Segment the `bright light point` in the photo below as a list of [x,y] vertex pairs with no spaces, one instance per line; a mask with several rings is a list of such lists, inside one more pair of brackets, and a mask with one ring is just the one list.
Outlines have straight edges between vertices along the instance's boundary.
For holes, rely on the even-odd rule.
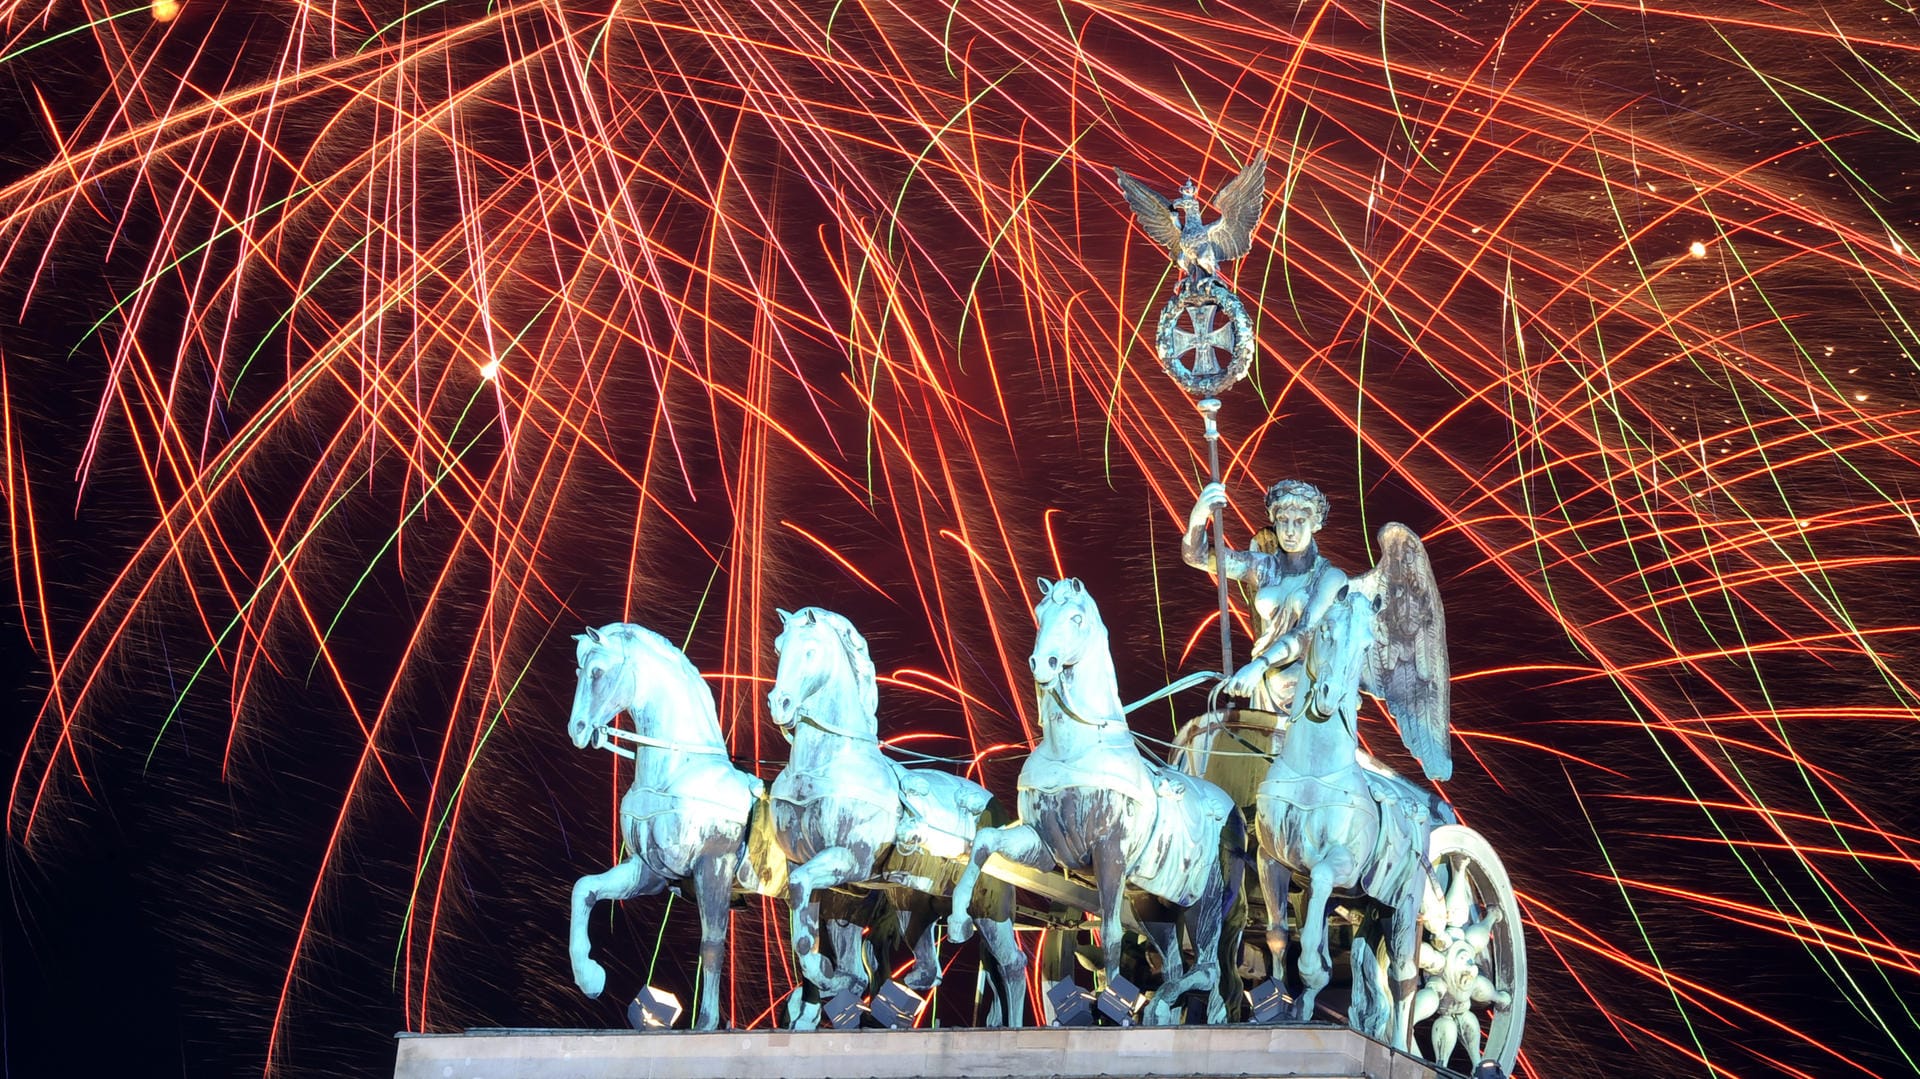
[[1855,402],[1864,402],[1868,400],[1868,393],[1860,392],[1854,395]]
[[1689,254],[1695,258],[1704,258],[1707,253],[1706,245],[1700,241],[1693,241],[1689,247]]
[[500,366],[498,359],[488,361],[479,368],[479,372],[482,378],[489,381],[493,380],[497,377]]
[[1811,521],[1803,519],[1798,521],[1797,524],[1798,528],[1803,530],[1809,528]]
[[156,0],[151,6],[151,17],[158,22],[171,22],[178,14],[182,5],[176,0]]

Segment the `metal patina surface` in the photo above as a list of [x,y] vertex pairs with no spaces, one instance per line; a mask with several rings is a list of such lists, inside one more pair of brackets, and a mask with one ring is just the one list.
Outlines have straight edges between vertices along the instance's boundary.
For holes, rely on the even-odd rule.
[[[1149,1024],[1174,1022],[1174,1002],[1191,990],[1205,990],[1209,1023],[1227,1020],[1226,994],[1237,992],[1238,934],[1225,931],[1226,911],[1245,871],[1245,823],[1230,797],[1213,785],[1144,758],[1134,743],[1118,692],[1105,625],[1080,580],[1039,581],[1038,629],[1030,661],[1038,694],[1041,738],[1023,766],[1019,781],[1020,824],[983,831],[975,838],[971,860],[955,891],[956,906],[973,888],[983,867],[994,854],[1043,873],[1058,868],[1092,875],[1098,891],[1103,973],[1109,985],[1119,974],[1123,899],[1129,885],[1172,904],[1196,954],[1192,971],[1186,970],[1176,934],[1148,934],[1162,960],[1165,982],[1146,1010]],[[973,926],[959,913],[950,922],[954,939],[965,939]]]
[[1115,178],[1144,231],[1171,253],[1182,274],[1159,317],[1155,346],[1164,371],[1195,397],[1214,398],[1247,374],[1258,352],[1253,326],[1238,296],[1219,278],[1220,264],[1248,254],[1264,203],[1265,157],[1260,153],[1216,194],[1214,201],[1222,213],[1215,221],[1204,221],[1195,182],[1187,178],[1176,200],[1168,200],[1119,168]]
[[[1041,580],[1031,658],[1040,733],[1017,778],[1019,820],[1007,822],[987,789],[944,771],[907,768],[882,751],[875,670],[865,639],[845,617],[814,606],[780,613],[779,662],[766,707],[793,750],[770,788],[730,767],[706,686],[678,652],[638,626],[610,626],[579,638],[580,679],[570,729],[574,742],[633,755],[637,777],[621,808],[629,860],[576,885],[570,953],[580,987],[598,994],[605,975],[588,955],[585,919],[596,899],[645,894],[690,879],[703,910],[701,1026],[714,1025],[726,892],[737,885],[787,897],[801,989],[789,998],[788,1026],[802,1032],[875,987],[874,927],[897,925],[913,948],[913,969],[889,999],[916,1002],[940,980],[935,923],[943,915],[956,943],[979,932],[989,957],[990,1024],[1021,1024],[1027,959],[1013,935],[1015,885],[1062,905],[1039,922],[1077,933],[1082,911],[1099,927],[1100,1008],[1116,1023],[1174,1024],[1185,994],[1204,995],[1206,1022],[1224,1025],[1239,994],[1241,897],[1256,867],[1270,973],[1285,977],[1292,886],[1303,885],[1295,999],[1270,982],[1261,1014],[1309,1018],[1332,977],[1331,900],[1347,900],[1340,924],[1355,929],[1347,1029],[1246,1027],[1166,1034],[1131,1030],[758,1033],[666,1040],[561,1034],[546,1040],[496,1034],[444,1041],[402,1037],[400,1075],[839,1075],[852,1054],[862,1075],[1427,1076],[1436,1070],[1394,1050],[1420,1051],[1441,1065],[1493,1061],[1512,1072],[1525,1016],[1525,958],[1518,904],[1500,860],[1431,788],[1400,775],[1359,748],[1362,692],[1382,701],[1429,784],[1451,777],[1449,669],[1443,608],[1423,543],[1408,527],[1389,523],[1378,532],[1379,564],[1353,577],[1318,553],[1329,502],[1313,484],[1285,479],[1265,492],[1266,527],[1244,551],[1225,542],[1217,396],[1246,373],[1256,351],[1253,328],[1219,268],[1249,251],[1264,202],[1265,157],[1258,154],[1214,198],[1221,216],[1206,222],[1191,179],[1170,202],[1119,169],[1115,176],[1146,233],[1166,247],[1180,271],[1155,339],[1163,367],[1200,402],[1212,478],[1197,495],[1180,548],[1184,561],[1217,577],[1224,676],[1194,673],[1146,699],[1160,699],[1206,678],[1250,709],[1216,708],[1185,726],[1168,765],[1140,750],[1121,703],[1106,625],[1079,579]],[[1255,617],[1251,659],[1233,664],[1228,581],[1238,582]],[[1150,946],[1159,979],[1141,994],[1120,969],[1131,936]],[[1041,981],[1072,975],[1051,963]],[[634,731],[610,726],[624,711]]]
[[1266,747],[1270,760],[1256,790],[1232,792],[1243,805],[1253,801],[1270,959],[1278,970],[1288,942],[1284,902],[1297,874],[1307,888],[1297,969],[1304,987],[1293,1013],[1304,1018],[1331,977],[1325,914],[1331,897],[1367,896],[1387,908],[1383,967],[1354,949],[1356,991],[1348,1020],[1404,1049],[1415,1046],[1415,1025],[1429,1019],[1426,1051],[1437,1061],[1496,1059],[1509,1073],[1515,1065],[1525,1012],[1525,961],[1517,900],[1497,858],[1479,834],[1458,825],[1451,806],[1359,749],[1360,691],[1383,700],[1407,749],[1433,782],[1451,777],[1449,673],[1443,609],[1424,547],[1413,531],[1397,523],[1379,529],[1380,564],[1353,578],[1320,555],[1313,538],[1327,520],[1327,499],[1311,484],[1287,479],[1268,489],[1265,502],[1271,524],[1247,551],[1233,549],[1218,534],[1219,511],[1227,499],[1223,484],[1207,484],[1193,505],[1181,552],[1190,565],[1237,580],[1251,596],[1257,635],[1252,658],[1223,685],[1223,692],[1251,700],[1254,715],[1277,718],[1268,731],[1223,717],[1193,728],[1184,740],[1187,766],[1207,773],[1222,732],[1239,726],[1238,743]]
[[[701,676],[681,652],[659,635],[636,624],[614,623],[576,636],[577,682],[568,733],[577,748],[610,748],[634,760],[634,778],[619,807],[625,859],[607,871],[579,878],[572,890],[568,952],[575,982],[588,997],[598,997],[605,986],[605,968],[590,957],[589,918],[597,902],[658,894],[680,884],[696,898],[701,920],[700,965],[702,984],[694,1024],[700,1030],[714,1029],[720,1022],[718,995],[731,895],[736,886],[753,887],[761,883],[747,852],[749,822],[765,784],[731,765],[712,695]],[[621,713],[630,717],[631,732],[612,726]]]
[[[959,872],[960,861],[995,803],[983,786],[944,772],[907,768],[883,754],[878,734],[878,689],[865,638],[840,614],[809,606],[795,613],[780,611],[783,629],[775,645],[780,658],[767,705],[771,719],[793,742],[789,762],[770,787],[777,843],[787,858],[792,947],[805,984],[791,1002],[790,1025],[803,1030],[819,1026],[821,1003],[868,981],[855,963],[830,964],[821,947],[821,892],[853,885],[888,885],[914,896],[947,896]],[[1020,1026],[1024,1016],[1026,959],[1012,932],[1012,889],[995,881],[995,886],[953,898],[958,910],[981,925],[992,994],[988,1025]],[[910,918],[917,969],[907,980],[916,991],[930,988],[939,981],[934,917]]]

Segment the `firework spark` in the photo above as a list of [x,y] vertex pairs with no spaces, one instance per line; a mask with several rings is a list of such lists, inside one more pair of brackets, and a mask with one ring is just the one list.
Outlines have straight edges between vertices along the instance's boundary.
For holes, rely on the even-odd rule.
[[[1658,1074],[1911,1073],[1917,949],[1908,912],[1920,851],[1902,773],[1914,762],[1916,463],[1920,448],[1915,201],[1904,168],[1920,138],[1920,33],[1903,7],[1624,3],[1193,5],[589,3],[126,4],[0,3],[0,63],[20,90],[0,197],[0,420],[16,629],[33,656],[36,707],[13,774],[8,834],[52,882],[93,810],[111,803],[144,863],[124,877],[177,939],[190,1053],[318,1070],[369,1057],[367,1030],[613,1023],[568,984],[558,927],[570,878],[612,854],[619,762],[584,762],[563,741],[569,632],[621,616],[680,639],[712,679],[739,758],[778,767],[756,712],[776,607],[818,603],[852,615],[883,667],[883,728],[959,757],[1004,792],[1027,735],[1027,581],[1049,571],[1088,579],[1141,693],[1177,678],[1207,630],[1211,588],[1169,564],[1206,457],[1189,403],[1155,371],[1146,320],[1167,287],[1161,255],[1135,237],[1109,179],[1116,164],[1167,189],[1190,171],[1208,190],[1264,149],[1276,195],[1235,284],[1256,306],[1264,360],[1223,411],[1227,475],[1245,514],[1259,485],[1291,473],[1319,481],[1336,502],[1324,547],[1356,569],[1373,525],[1397,517],[1427,535],[1449,608],[1464,766],[1448,795],[1504,855],[1537,943],[1526,1074],[1573,1077],[1633,1057]],[[766,1022],[788,979],[774,910],[737,918],[729,993],[735,1023]],[[663,901],[613,923],[636,985],[692,926]]]

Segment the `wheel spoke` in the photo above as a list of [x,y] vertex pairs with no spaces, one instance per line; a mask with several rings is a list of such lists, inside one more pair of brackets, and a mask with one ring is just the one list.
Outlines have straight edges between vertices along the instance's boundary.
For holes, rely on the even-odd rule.
[[1420,995],[1431,1003],[1425,1037],[1435,1063],[1451,1066],[1456,1053],[1467,1054],[1469,1068],[1490,1057],[1510,1072],[1516,1059],[1525,1010],[1525,963],[1518,908],[1503,868],[1483,838],[1462,826],[1444,826],[1435,830],[1431,859],[1434,891],[1424,924],[1426,943],[1422,950]]

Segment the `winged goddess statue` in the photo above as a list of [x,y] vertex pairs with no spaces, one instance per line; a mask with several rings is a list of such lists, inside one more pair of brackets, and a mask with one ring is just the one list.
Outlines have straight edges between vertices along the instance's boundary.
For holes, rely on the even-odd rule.
[[1115,168],[1117,181],[1144,230],[1151,238],[1168,248],[1188,280],[1197,284],[1203,277],[1218,277],[1220,264],[1247,254],[1251,249],[1253,232],[1264,206],[1265,153],[1261,151],[1230,181],[1217,192],[1212,200],[1222,215],[1213,221],[1205,222],[1194,179],[1184,181],[1177,199],[1170,201],[1121,169]]
[[1367,572],[1351,577],[1320,554],[1314,536],[1327,520],[1328,500],[1313,484],[1285,479],[1268,490],[1265,501],[1272,529],[1263,531],[1249,551],[1208,545],[1207,526],[1227,498],[1223,484],[1209,483],[1196,500],[1182,544],[1182,558],[1195,568],[1213,572],[1216,556],[1225,564],[1227,576],[1253,591],[1257,634],[1252,658],[1224,684],[1227,694],[1252,698],[1255,707],[1286,714],[1301,678],[1307,638],[1342,594],[1349,591],[1366,596],[1375,606],[1373,643],[1361,670],[1361,688],[1386,703],[1406,746],[1432,780],[1451,778],[1449,669],[1443,609],[1425,548],[1416,534],[1404,525],[1389,522],[1377,532],[1380,562]]

